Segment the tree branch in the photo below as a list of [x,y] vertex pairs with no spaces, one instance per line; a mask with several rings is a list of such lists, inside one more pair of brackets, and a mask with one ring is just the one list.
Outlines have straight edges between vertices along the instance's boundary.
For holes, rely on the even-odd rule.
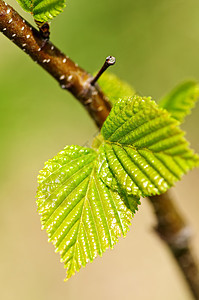
[[[0,31],[12,41],[59,82],[61,88],[68,90],[82,103],[96,123],[99,129],[107,117],[111,109],[109,102],[96,83],[93,84],[93,77],[81,68],[66,56],[50,42],[47,42],[43,48],[44,42],[38,31],[32,27],[28,22],[24,21],[14,9],[1,0],[0,1]],[[190,233],[181,215],[173,203],[173,199],[169,191],[163,195],[150,197],[149,199],[154,209],[157,219],[157,232],[161,238],[165,241],[184,275],[195,299],[199,300],[199,270],[190,246]]]
[[100,89],[98,85],[91,85],[90,83],[93,79],[93,77],[81,68],[65,55],[50,42],[46,42],[43,48],[44,42],[40,34],[40,33],[21,17],[11,6],[7,5],[4,1],[0,0],[0,31],[12,41],[27,54],[37,63],[55,78],[59,83],[62,88],[71,92],[85,107],[98,126],[101,127],[110,111],[111,107],[107,99]]
[[152,205],[157,218],[157,224],[156,231],[161,239],[165,241],[177,263],[184,275],[195,299],[199,300],[199,271],[196,258],[195,258],[191,248],[190,241],[192,234],[191,230],[186,224],[182,216],[179,211],[176,207],[174,203],[175,201],[171,191],[167,191],[167,192],[161,195],[154,196],[149,198]]

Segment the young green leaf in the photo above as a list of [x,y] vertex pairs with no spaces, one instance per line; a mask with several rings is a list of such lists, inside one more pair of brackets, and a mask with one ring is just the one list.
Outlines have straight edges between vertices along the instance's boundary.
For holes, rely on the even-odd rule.
[[118,241],[118,237],[122,234],[125,236],[129,228],[132,213],[128,206],[133,210],[136,210],[139,202],[133,197],[127,197],[125,194],[121,195],[116,191],[111,190],[100,180],[97,169],[99,167],[98,156],[94,150],[77,146],[68,146],[52,159],[45,163],[45,166],[38,177],[39,186],[38,188],[37,199],[38,210],[41,216],[42,227],[46,229],[49,237],[49,241],[52,241],[56,248],[61,254],[61,259],[67,269],[67,279],[71,277],[75,272],[80,270],[81,266],[85,266],[87,262],[92,261],[97,255],[101,255],[108,247],[113,248],[114,244]]
[[61,11],[62,13],[64,6],[65,8],[65,0],[17,0],[24,10],[31,13],[36,21],[42,22],[46,22],[51,19],[52,19],[57,16]]
[[118,186],[129,195],[137,197],[143,196],[144,197],[163,193],[168,189],[189,170],[199,164],[199,157],[190,150],[187,142],[183,136],[185,134],[178,128],[179,122],[172,118],[167,111],[158,107],[156,103],[149,98],[144,98],[137,96],[131,98],[121,99],[114,105],[102,128],[102,135],[104,139],[98,150],[102,157],[101,162],[101,166],[98,170],[99,175],[103,182],[113,190],[116,190]]
[[135,96],[131,98],[121,99],[115,104],[102,128],[102,134],[95,139],[93,145],[94,149],[85,148],[77,146],[68,146],[56,156],[46,163],[38,178],[39,185],[37,196],[37,203],[42,225],[47,231],[49,238],[59,252],[67,270],[67,279],[88,262],[93,260],[97,255],[101,255],[108,247],[112,248],[121,234],[126,235],[132,215],[138,208],[140,196],[149,196],[162,193],[172,186],[184,174],[195,166],[199,164],[199,157],[190,150],[187,141],[183,138],[184,133],[178,128],[179,122],[170,116],[167,111],[158,107],[156,103],[149,98]]
[[28,12],[31,12],[32,0],[17,0],[17,1],[24,10]]
[[191,109],[195,106],[195,102],[198,100],[199,96],[199,86],[197,82],[191,81],[189,81],[179,85],[160,101],[159,105],[163,108],[164,108],[171,113],[172,117],[180,121],[181,122],[183,122],[186,115],[190,114]]
[[102,74],[102,75],[98,80],[98,82],[100,86],[105,94],[109,99],[112,105],[114,105],[117,100],[121,98],[134,96],[135,92],[134,89],[128,84],[126,82],[122,81],[113,74],[111,73],[106,72]]

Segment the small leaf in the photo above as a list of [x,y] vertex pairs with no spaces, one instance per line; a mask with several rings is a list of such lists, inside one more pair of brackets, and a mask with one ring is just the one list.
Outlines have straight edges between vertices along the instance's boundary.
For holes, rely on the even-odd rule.
[[24,10],[28,12],[31,12],[32,0],[17,0],[17,1]]
[[118,237],[122,234],[125,236],[128,231],[132,214],[129,208],[136,210],[139,203],[134,197],[128,197],[110,189],[100,180],[97,170],[99,165],[97,153],[94,150],[77,146],[68,146],[52,159],[45,163],[45,166],[38,177],[39,186],[38,188],[37,199],[38,210],[41,215],[41,221],[42,225],[47,231],[49,238],[61,255],[61,259],[67,269],[67,279],[71,277],[75,272],[80,270],[81,266],[85,266],[87,262],[92,261],[97,255],[101,255],[108,247],[113,248],[114,244],[118,241]]
[[117,101],[119,98],[130,97],[134,95],[135,93],[134,89],[128,84],[126,82],[122,81],[115,76],[115,75],[111,73],[106,72],[102,74],[102,75],[98,80],[98,82],[100,86],[105,94],[109,99],[112,105],[114,105]]
[[46,22],[51,19],[52,19],[57,16],[61,11],[62,13],[64,6],[65,8],[65,0],[17,0],[24,10],[31,13],[36,21],[42,22]]
[[51,19],[52,19],[62,12],[64,7],[65,7],[65,0],[41,0],[39,1],[32,1],[34,2],[33,11],[32,9],[33,15],[35,20],[42,22],[46,22]]
[[161,100],[159,104],[161,107],[166,109],[171,113],[172,117],[180,121],[181,122],[183,122],[185,117],[189,114],[190,114],[191,110],[195,105],[195,102],[198,100],[199,96],[199,86],[197,82],[191,81],[189,81],[179,85],[165,97]]
[[102,134],[104,140],[98,150],[101,157],[101,166],[98,170],[99,175],[103,182],[113,190],[116,190],[118,186],[129,195],[139,198],[163,193],[168,189],[188,171],[199,164],[199,157],[190,150],[188,146],[188,142],[183,137],[184,134],[178,126],[179,122],[169,116],[171,115],[165,110],[158,108],[157,104],[149,98],[144,98],[137,96],[131,98],[121,99],[114,105],[102,128]]

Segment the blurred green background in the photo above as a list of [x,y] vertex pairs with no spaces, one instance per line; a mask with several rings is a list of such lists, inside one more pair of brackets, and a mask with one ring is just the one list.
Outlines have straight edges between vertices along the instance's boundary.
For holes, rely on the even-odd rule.
[[[46,233],[41,231],[34,198],[37,186],[36,177],[44,162],[53,156],[67,144],[76,144],[83,145],[92,139],[97,130],[93,122],[78,102],[68,93],[60,89],[56,81],[51,77],[5,37],[0,33],[0,137],[1,141],[0,154],[0,194],[0,235],[1,239],[0,256],[0,297],[4,300],[42,300],[65,299],[69,300],[114,299],[165,300],[169,299],[182,300],[192,299],[181,276],[165,246],[159,241],[153,230],[155,219],[151,208],[146,199],[142,199],[142,204],[133,221],[132,227],[126,238],[120,240],[113,250],[108,250],[102,258],[98,258],[65,284],[65,271],[52,245],[48,243]],[[199,0],[193,0],[125,0],[121,1],[105,0],[98,1],[84,0],[68,0],[66,10],[51,23],[51,40],[81,66],[91,72],[98,70],[107,55],[115,55],[118,62],[112,69],[118,76],[132,84],[140,94],[158,99],[181,81],[194,78],[199,80]],[[186,175],[173,191],[181,210],[194,232],[193,245],[197,255],[199,252],[199,186],[199,171],[195,170]],[[183,126],[193,147],[199,152],[199,104]],[[25,18],[32,22],[31,16],[22,11],[16,2],[9,0],[9,4],[13,5]]]

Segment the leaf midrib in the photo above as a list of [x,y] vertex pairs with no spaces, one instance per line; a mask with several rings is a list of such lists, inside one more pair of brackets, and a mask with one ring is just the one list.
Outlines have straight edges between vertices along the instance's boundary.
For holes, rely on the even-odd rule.
[[[74,247],[75,247],[73,252],[73,256],[70,261],[70,266],[68,268],[68,273],[70,272],[70,268],[71,269],[74,262],[75,257],[76,249],[78,242],[80,229],[80,225],[83,223],[82,220],[83,215],[84,211],[86,205],[84,205],[88,202],[92,216],[94,225],[95,225],[95,228],[97,236],[98,243],[99,247],[98,251],[99,255],[103,253],[102,248],[101,242],[99,238],[97,227],[93,212],[92,207],[90,204],[89,198],[88,196],[88,192],[90,189],[90,185],[93,178],[92,177],[95,170],[94,171],[94,166],[93,169],[90,175],[90,177],[87,190],[86,192],[85,199],[84,203],[82,207],[81,217],[80,218],[78,227],[77,232],[77,236]],[[71,261],[72,259],[72,263]]]

